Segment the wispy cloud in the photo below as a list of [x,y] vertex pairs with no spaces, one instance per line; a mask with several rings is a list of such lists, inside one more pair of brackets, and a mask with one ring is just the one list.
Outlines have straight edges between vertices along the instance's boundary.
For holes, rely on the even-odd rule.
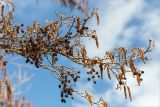
[[[125,1],[127,0],[115,0],[111,1],[107,1],[102,4],[101,5],[100,3],[101,7],[106,6],[106,10],[100,14],[101,20],[101,25],[96,28],[97,32],[98,36],[99,34],[100,49],[97,50],[97,51],[92,50],[96,48],[97,47],[93,48],[95,43],[88,43],[93,45],[87,45],[87,50],[88,48],[89,52],[88,54],[92,56],[97,55],[101,56],[103,52],[104,54],[106,50],[110,50],[114,48],[113,47],[119,43],[117,40],[117,37],[123,32],[124,28],[126,25],[131,19],[140,8],[141,10],[141,6],[142,0],[132,0],[128,2]],[[108,6],[107,4],[108,2]],[[92,52],[94,51],[94,53]]]

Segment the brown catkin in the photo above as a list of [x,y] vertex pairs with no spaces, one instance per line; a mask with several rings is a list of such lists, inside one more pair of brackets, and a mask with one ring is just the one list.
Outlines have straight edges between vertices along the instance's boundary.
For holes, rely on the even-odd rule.
[[137,75],[137,82],[140,87],[141,80],[139,75]]
[[96,13],[97,25],[99,25],[100,21],[99,15],[97,11]]
[[142,49],[138,48],[139,56],[140,54],[141,59],[144,63],[145,65],[145,58],[144,53]]
[[77,20],[77,31],[80,32],[80,17],[78,17]]
[[5,33],[7,30],[7,22],[5,20],[2,26],[2,29]]
[[12,99],[12,93],[11,86],[8,80],[5,80],[5,83],[7,87],[7,97],[10,102]]
[[129,86],[127,86],[128,93],[129,95],[130,101],[132,101],[131,92]]
[[125,78],[126,69],[125,71],[125,66],[126,65],[122,64],[120,66],[121,72],[122,70],[122,76],[123,74]]
[[107,65],[107,71],[108,77],[111,81],[110,70],[109,65],[108,67]]
[[134,63],[134,61],[131,57],[130,59],[130,67],[133,74],[136,73],[136,69]]
[[127,92],[125,84],[123,88],[124,88],[125,99],[126,98],[127,100]]
[[4,7],[4,5],[2,5],[1,10],[1,14],[2,18],[6,19],[5,18]]
[[126,50],[123,48],[121,48],[122,59],[125,61],[126,61]]
[[97,48],[99,48],[99,46],[98,37],[96,35],[95,38]]
[[84,46],[81,50],[82,57],[82,61],[84,64],[87,56],[87,53],[85,48]]
[[101,77],[102,80],[103,78],[103,62],[101,61],[99,65]]

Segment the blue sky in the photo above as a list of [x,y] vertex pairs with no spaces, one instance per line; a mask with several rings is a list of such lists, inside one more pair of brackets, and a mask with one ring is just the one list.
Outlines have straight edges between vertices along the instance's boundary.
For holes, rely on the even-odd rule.
[[[153,39],[155,42],[156,46],[151,54],[152,60],[145,65],[141,65],[139,66],[147,72],[144,75],[144,81],[141,87],[136,86],[135,81],[129,80],[129,82],[132,88],[133,102],[128,102],[130,101],[124,99],[124,95],[119,91],[115,91],[115,80],[109,81],[108,79],[104,80],[100,80],[96,86],[90,83],[86,83],[85,75],[82,79],[77,87],[81,90],[85,90],[86,89],[92,93],[97,97],[102,96],[109,103],[111,107],[160,107],[160,84],[160,67],[159,69],[160,61],[160,55],[159,57],[160,49],[160,0],[101,0],[101,2],[97,2],[97,0],[94,0],[94,4],[89,6],[99,8],[100,17],[101,21],[99,26],[97,26],[95,20],[91,21],[89,24],[90,27],[96,29],[99,37],[100,43],[100,48],[96,50],[96,44],[92,41],[86,41],[86,46],[88,50],[88,54],[91,58],[96,55],[99,56],[103,56],[106,50],[110,50],[116,47],[133,47],[135,43],[137,47],[139,46],[143,48],[147,45],[148,38]],[[13,63],[14,61],[22,65],[22,71],[26,71],[29,75],[34,74],[34,76],[30,82],[32,86],[29,91],[24,94],[28,100],[29,100],[37,107],[90,107],[90,105],[83,100],[76,96],[75,100],[69,100],[66,105],[60,102],[58,83],[51,75],[52,74],[47,71],[40,69],[30,68],[26,67],[25,63],[25,59],[15,56],[9,56]],[[38,5],[35,0],[15,0],[16,9],[15,10],[15,20],[17,24],[23,23],[28,25],[32,24],[34,20],[38,20],[37,22],[41,24],[47,19],[50,20],[55,18],[55,11],[60,11],[64,12],[71,11],[64,7],[60,7],[60,5],[55,5],[50,2],[50,0],[39,0]],[[79,66],[72,63],[68,60],[61,57],[58,63],[62,64],[69,65],[74,68],[83,70],[81,66],[79,69]],[[13,71],[17,70],[16,66],[10,63],[8,70]],[[76,10],[72,10],[71,13],[72,14],[82,15],[83,14]]]

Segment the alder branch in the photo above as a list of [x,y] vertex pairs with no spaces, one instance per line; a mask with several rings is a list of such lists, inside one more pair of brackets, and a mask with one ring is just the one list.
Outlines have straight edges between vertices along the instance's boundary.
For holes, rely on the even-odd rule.
[[3,11],[5,10],[3,4],[1,10],[0,27],[1,25],[0,32],[1,35],[0,40],[0,48],[5,50],[6,54],[9,53],[14,53],[22,56],[26,59],[26,63],[34,64],[38,68],[40,67],[49,71],[52,72],[53,77],[60,82],[59,88],[61,89],[61,101],[65,103],[66,101],[65,99],[69,96],[73,97],[73,93],[75,92],[81,96],[89,101],[91,105],[94,104],[98,106],[103,105],[103,107],[107,107],[107,103],[101,98],[98,102],[92,101],[93,97],[89,93],[85,92],[82,96],[78,90],[77,92],[74,88],[80,76],[81,71],[77,71],[68,67],[61,65],[57,65],[56,62],[58,61],[59,55],[63,56],[69,59],[73,62],[83,66],[89,70],[87,73],[88,77],[87,80],[90,81],[92,80],[95,85],[97,79],[103,79],[104,75],[104,71],[107,70],[107,76],[111,81],[111,75],[113,75],[117,81],[117,89],[121,89],[124,88],[124,92],[125,96],[128,94],[131,101],[131,92],[129,87],[127,84],[127,79],[126,75],[129,73],[132,73],[133,77],[136,77],[136,80],[139,86],[140,85],[144,71],[140,70],[135,66],[135,62],[141,61],[145,64],[148,59],[146,58],[146,54],[151,51],[155,44],[149,39],[149,45],[147,49],[143,50],[140,48],[134,48],[128,49],[124,47],[116,48],[111,51],[107,51],[103,58],[97,57],[91,58],[87,56],[87,51],[85,47],[82,42],[87,39],[91,39],[95,40],[97,48],[99,47],[98,38],[95,30],[87,27],[87,22],[95,16],[97,19],[97,24],[99,24],[99,17],[96,8],[87,16],[83,19],[77,16],[64,16],[61,14],[57,14],[57,20],[47,21],[49,22],[42,25],[38,25],[37,21],[34,21],[33,26],[26,26],[23,24],[19,25],[15,25],[13,19],[13,9],[7,13]]

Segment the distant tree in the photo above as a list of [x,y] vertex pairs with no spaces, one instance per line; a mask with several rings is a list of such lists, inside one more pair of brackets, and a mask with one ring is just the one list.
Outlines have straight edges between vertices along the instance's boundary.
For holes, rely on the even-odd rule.
[[[80,0],[78,3],[78,0],[59,0],[62,5],[67,6],[72,8],[76,8],[80,10],[87,15],[88,13],[87,6],[89,1],[87,0]],[[58,0],[50,0],[54,2],[53,3]]]
[[[117,89],[123,89],[124,91],[125,98],[129,97],[130,101],[132,101],[131,94],[131,90],[127,83],[127,75],[132,74],[139,86],[142,80],[143,71],[137,68],[135,62],[141,61],[145,64],[148,59],[145,55],[153,49],[154,43],[149,39],[149,44],[146,50],[142,50],[141,48],[136,48],[128,49],[124,47],[116,48],[111,51],[107,51],[104,57],[101,58],[97,56],[91,58],[87,56],[87,51],[84,44],[82,42],[88,39],[94,39],[98,49],[99,47],[98,37],[95,30],[90,28],[86,25],[88,21],[92,19],[92,17],[96,17],[98,25],[100,20],[97,9],[95,9],[90,13],[87,11],[86,17],[84,18],[77,16],[65,16],[61,14],[57,14],[57,19],[41,25],[39,25],[35,19],[33,25],[29,26],[25,26],[24,24],[18,25],[14,25],[14,4],[8,0],[1,4],[0,33],[0,48],[5,51],[5,54],[11,53],[20,55],[26,58],[26,63],[34,64],[38,68],[42,68],[49,71],[53,73],[53,77],[59,81],[59,87],[61,91],[60,95],[61,97],[61,102],[65,103],[67,98],[73,98],[73,94],[77,94],[89,101],[90,105],[96,105],[99,107],[109,107],[108,103],[101,97],[97,101],[88,91],[82,92],[79,90],[75,89],[74,85],[78,84],[78,80],[81,76],[81,71],[75,71],[77,70],[69,67],[70,66],[58,65],[55,63],[59,60],[59,56],[63,56],[69,59],[73,62],[88,69],[88,72],[86,72],[87,77],[88,76],[87,80],[91,81],[95,84],[98,79],[104,79],[104,73],[106,70],[109,81],[114,76],[117,81]],[[77,5],[75,0],[61,0],[61,3],[64,4],[73,6],[73,7]],[[87,0],[83,1],[87,4]],[[81,10],[83,8],[77,8]]]
[[[13,79],[11,80],[8,78],[14,75],[11,75],[7,76],[7,72],[8,74],[6,67],[6,62],[1,54],[2,54],[2,50],[0,48],[0,70],[4,73],[0,73],[2,74],[0,77],[0,107],[31,107],[31,105],[29,101],[25,100],[25,97],[23,96],[20,98],[16,97],[16,96],[21,94],[22,92],[22,91],[18,89],[27,82],[26,81],[30,80],[30,77],[25,75],[26,76],[23,76],[21,70],[18,71],[18,75]],[[16,82],[13,82],[14,81]]]

